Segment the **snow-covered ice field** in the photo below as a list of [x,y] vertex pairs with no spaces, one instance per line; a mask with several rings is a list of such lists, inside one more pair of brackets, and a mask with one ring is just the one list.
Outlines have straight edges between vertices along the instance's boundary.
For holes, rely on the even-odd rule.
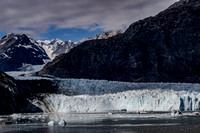
[[16,75],[11,72],[7,73],[15,77],[15,79],[20,80],[39,80],[41,79],[50,80],[59,87],[54,94],[39,94],[42,98],[31,100],[32,103],[40,108],[45,112],[57,112],[68,113],[107,112],[118,111],[125,110],[129,112],[148,111],[170,111],[174,110],[189,111],[200,111],[200,84],[184,83],[137,83],[123,82],[100,80],[78,79],[70,79],[48,78],[38,77],[22,76]]
[[53,81],[59,86],[58,94],[41,94],[44,100],[36,100],[32,101],[35,105],[43,109],[44,113],[49,111],[54,112],[74,112],[78,113],[93,112],[105,112],[125,110],[129,112],[148,111],[170,111],[174,110],[189,111],[196,111],[200,110],[200,84],[176,83],[133,83],[99,80],[72,79],[57,79]]

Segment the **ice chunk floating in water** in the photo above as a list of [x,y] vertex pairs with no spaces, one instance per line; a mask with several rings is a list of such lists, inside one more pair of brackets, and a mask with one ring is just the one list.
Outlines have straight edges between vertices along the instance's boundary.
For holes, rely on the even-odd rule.
[[58,123],[58,125],[63,126],[64,126],[68,123],[63,119]]
[[64,80],[56,81],[60,86],[59,94],[41,94],[41,98],[37,98],[31,102],[41,108],[45,112],[75,112],[79,113],[90,112],[107,112],[126,109],[128,112],[146,111],[170,111],[174,110],[189,111],[196,111],[200,109],[200,84],[172,83],[135,83],[117,82],[113,82],[93,80],[85,80],[68,79]]
[[51,121],[46,125],[50,126],[54,126],[56,124],[52,121]]

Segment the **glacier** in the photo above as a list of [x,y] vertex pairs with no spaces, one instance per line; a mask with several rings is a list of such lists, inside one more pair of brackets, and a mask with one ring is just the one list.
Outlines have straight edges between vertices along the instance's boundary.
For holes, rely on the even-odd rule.
[[85,113],[104,112],[108,112],[126,110],[129,112],[154,111],[170,111],[174,110],[189,111],[200,111],[200,84],[182,83],[135,83],[121,82],[101,80],[74,79],[51,79],[58,87],[57,92],[52,94],[41,94],[36,98],[31,100],[32,103],[40,108],[45,112],[51,112],[74,113]]

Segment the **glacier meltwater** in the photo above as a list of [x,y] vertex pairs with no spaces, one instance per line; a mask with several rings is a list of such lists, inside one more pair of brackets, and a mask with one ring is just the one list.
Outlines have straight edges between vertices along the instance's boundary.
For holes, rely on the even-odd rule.
[[95,112],[105,112],[125,110],[132,112],[143,111],[170,111],[174,110],[189,111],[196,111],[200,110],[200,84],[178,83],[132,83],[111,81],[99,80],[72,79],[71,79],[59,79],[53,80],[59,87],[57,94],[41,94],[40,97],[43,97],[30,101],[35,105],[41,108],[45,112],[65,112],[70,113],[74,112],[78,113]]

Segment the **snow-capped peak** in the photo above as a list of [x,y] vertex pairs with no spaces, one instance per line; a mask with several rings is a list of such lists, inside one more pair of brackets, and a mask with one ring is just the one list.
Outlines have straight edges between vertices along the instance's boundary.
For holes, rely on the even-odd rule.
[[63,41],[57,38],[56,38],[52,40],[51,41],[49,44],[61,44]]
[[36,41],[40,44],[48,44],[52,41],[49,40],[47,40],[41,41],[43,40],[38,40]]
[[18,39],[18,35],[16,35],[12,33],[8,33],[1,39],[6,40],[10,38],[14,38],[16,41]]
[[39,40],[37,42],[43,47],[50,58],[53,59],[58,55],[69,52],[69,50],[70,50],[74,47],[78,45],[74,43],[70,40],[66,41],[63,41],[57,38],[53,39],[51,41],[47,40],[43,41]]
[[6,37],[10,36],[14,36],[14,34],[12,33],[8,33],[4,36],[8,36]]

